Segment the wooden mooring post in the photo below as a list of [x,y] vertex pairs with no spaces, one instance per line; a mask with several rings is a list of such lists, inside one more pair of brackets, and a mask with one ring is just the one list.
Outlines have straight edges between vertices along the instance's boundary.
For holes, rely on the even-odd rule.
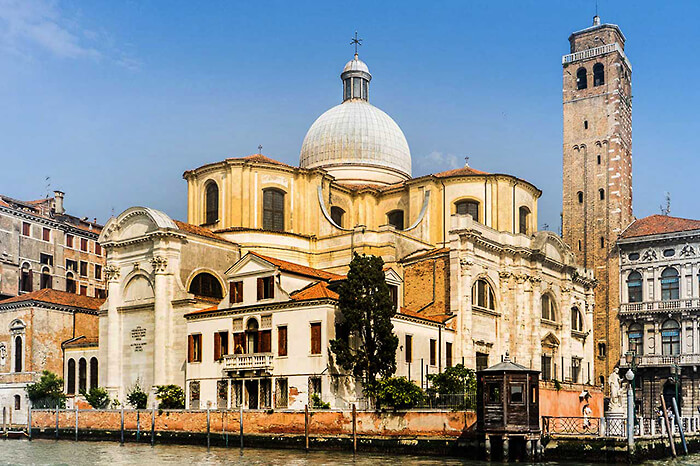
[[121,409],[121,419],[120,438],[120,444],[124,445],[124,408],[122,404]]
[[28,440],[31,441],[32,439],[32,412],[31,401],[29,401],[28,406],[27,430],[28,434]]
[[155,440],[155,411],[156,409],[155,402],[152,408],[151,425],[151,445],[154,446]]
[[207,447],[209,450],[210,446],[210,409],[208,405],[206,411],[207,432]]
[[308,404],[306,404],[305,407],[305,451],[309,452],[309,413]]
[[674,440],[673,435],[673,430],[672,430],[668,416],[666,404],[663,395],[660,395],[662,406],[663,413],[663,417],[665,421],[666,430],[669,438],[672,455],[674,458],[677,457]]
[[78,441],[78,431],[79,413],[79,409],[77,403],[75,405],[75,441]]
[[138,408],[138,406],[136,411],[137,417],[137,427],[136,440],[138,444],[140,440],[140,412]]
[[58,441],[59,435],[59,408],[58,403],[56,407],[55,432],[55,437]]
[[7,433],[7,407],[3,406],[2,411],[3,409],[3,435],[6,435]]
[[354,403],[352,406],[352,424],[353,446],[353,453],[357,453],[357,432],[356,428],[357,420],[357,415],[356,406]]
[[241,402],[240,409],[240,415],[239,419],[240,435],[239,433],[240,439],[240,448],[243,449],[244,447],[244,443],[243,428],[244,430],[243,423],[243,405]]

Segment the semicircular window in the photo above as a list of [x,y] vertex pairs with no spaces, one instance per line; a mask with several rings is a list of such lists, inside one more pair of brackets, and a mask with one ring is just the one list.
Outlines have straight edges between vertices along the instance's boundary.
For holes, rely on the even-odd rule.
[[206,272],[203,272],[196,275],[190,284],[188,292],[200,296],[221,299],[223,298],[222,288],[218,279],[211,274]]

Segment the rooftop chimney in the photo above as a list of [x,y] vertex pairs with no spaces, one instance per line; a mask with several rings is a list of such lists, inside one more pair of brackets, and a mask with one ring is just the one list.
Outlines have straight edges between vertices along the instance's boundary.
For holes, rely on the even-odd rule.
[[54,207],[55,213],[61,215],[65,213],[64,204],[64,192],[60,191],[56,190],[58,191],[54,191]]

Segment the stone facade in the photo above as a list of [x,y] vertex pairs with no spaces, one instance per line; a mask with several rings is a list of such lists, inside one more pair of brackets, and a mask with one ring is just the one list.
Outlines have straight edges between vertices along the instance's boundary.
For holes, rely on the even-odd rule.
[[[636,374],[636,388],[635,399],[638,412],[645,417],[654,417],[656,408],[660,405],[659,396],[663,394],[669,407],[676,391],[676,379],[678,383],[679,403],[683,416],[694,416],[700,408],[700,377],[697,372],[700,356],[700,221],[655,215],[635,221],[618,239],[620,261],[619,280],[621,284],[620,337],[622,348],[621,366],[623,375],[629,366],[624,355],[630,350],[640,357]],[[680,367],[680,377],[674,377],[673,365]]]
[[617,25],[601,24],[597,16],[592,27],[573,33],[570,38],[571,54],[563,56],[563,116],[564,126],[563,157],[563,206],[562,229],[564,241],[571,247],[580,265],[593,271],[596,281],[593,336],[596,346],[595,374],[599,383],[603,384],[620,357],[618,334],[618,256],[615,246],[618,234],[632,222],[631,66],[624,52],[625,38]]
[[13,423],[26,423],[27,401],[26,384],[38,381],[43,370],[48,370],[63,378],[63,344],[79,337],[96,339],[98,335],[97,311],[104,299],[86,297],[55,290],[45,289],[0,301],[0,406],[14,410]]
[[66,214],[63,205],[64,193],[56,192],[54,197],[35,201],[20,201],[0,195],[0,299],[45,288],[51,288],[89,296],[105,298],[105,286],[103,271],[105,260],[97,239],[102,227],[98,224]]

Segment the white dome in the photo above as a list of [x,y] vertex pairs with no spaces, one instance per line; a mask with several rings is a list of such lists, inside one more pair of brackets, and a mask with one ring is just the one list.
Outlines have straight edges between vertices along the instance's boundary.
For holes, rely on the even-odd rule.
[[312,125],[307,133],[302,145],[300,160],[300,166],[304,168],[323,167],[338,179],[362,183],[391,183],[411,178],[411,155],[405,136],[397,124],[386,113],[361,99],[352,99],[334,107],[322,114]]
[[368,67],[356,54],[354,59],[349,61],[344,67],[343,72],[352,71],[360,71],[364,72],[369,73]]

